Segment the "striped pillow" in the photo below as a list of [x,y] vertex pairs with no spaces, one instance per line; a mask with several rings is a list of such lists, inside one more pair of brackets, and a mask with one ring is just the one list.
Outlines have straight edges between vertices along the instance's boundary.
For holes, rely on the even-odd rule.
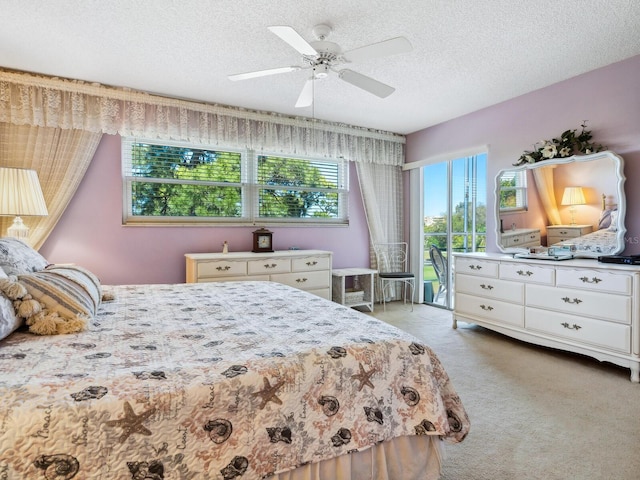
[[54,265],[44,270],[18,276],[18,281],[25,286],[28,292],[34,299],[43,304],[48,313],[55,313],[66,319],[80,319],[87,320],[94,317],[100,304],[102,295],[100,282],[93,273],[79,266],[58,266]]

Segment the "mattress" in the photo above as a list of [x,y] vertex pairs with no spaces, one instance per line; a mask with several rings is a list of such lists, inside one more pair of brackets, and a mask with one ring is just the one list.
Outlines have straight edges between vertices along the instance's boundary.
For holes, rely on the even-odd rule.
[[321,468],[344,468],[340,462],[357,462],[348,468],[382,470],[375,464],[385,457],[385,450],[410,440],[406,447],[424,449],[431,471],[440,463],[439,441],[462,442],[470,428],[467,414],[442,364],[430,348],[403,331],[361,313],[297,289],[270,282],[227,282],[223,283],[104,287],[116,299],[102,303],[88,330],[70,335],[38,336],[18,330],[0,343],[0,477],[8,479],[40,478],[53,479],[196,479],[311,478]]

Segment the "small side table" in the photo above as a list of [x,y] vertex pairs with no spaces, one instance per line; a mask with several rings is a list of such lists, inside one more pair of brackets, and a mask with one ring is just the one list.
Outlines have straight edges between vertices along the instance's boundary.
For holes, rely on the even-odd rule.
[[[354,307],[360,306],[368,308],[372,313],[374,310],[374,275],[378,272],[375,269],[361,268],[332,269],[332,300],[345,306]],[[345,289],[346,277],[353,277],[353,288]]]

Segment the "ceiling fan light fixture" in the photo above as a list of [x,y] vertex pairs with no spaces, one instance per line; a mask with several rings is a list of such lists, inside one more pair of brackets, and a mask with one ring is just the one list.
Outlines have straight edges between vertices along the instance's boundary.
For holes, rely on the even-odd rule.
[[326,64],[319,64],[313,67],[314,74],[314,78],[319,79],[325,78],[328,76],[329,72],[329,66]]

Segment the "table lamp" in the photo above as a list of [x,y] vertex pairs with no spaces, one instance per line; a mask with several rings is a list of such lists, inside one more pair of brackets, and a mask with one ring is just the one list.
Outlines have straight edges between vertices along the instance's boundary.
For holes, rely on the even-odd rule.
[[7,230],[8,236],[18,238],[26,242],[29,235],[29,229],[23,222],[21,216],[47,216],[48,212],[36,170],[0,167],[0,216],[15,216],[13,224]]
[[586,202],[582,187],[576,186],[571,187],[565,187],[563,195],[561,205],[568,205],[571,207],[569,209],[571,213],[571,225],[575,225],[575,215],[576,205],[581,205],[586,204]]

